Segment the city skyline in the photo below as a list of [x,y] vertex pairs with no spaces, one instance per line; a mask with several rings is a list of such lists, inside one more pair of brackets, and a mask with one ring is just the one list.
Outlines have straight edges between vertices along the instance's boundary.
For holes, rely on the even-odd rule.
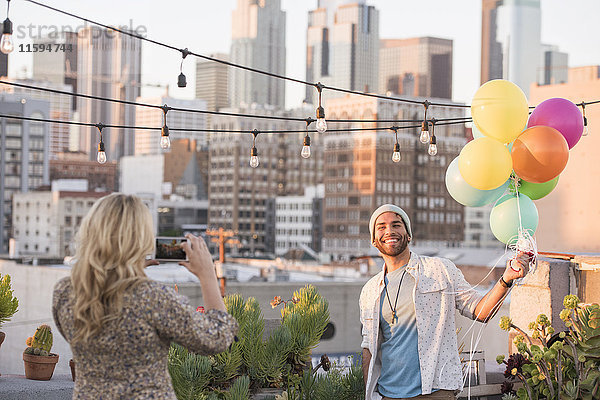
[[[453,100],[469,102],[479,83],[481,39],[481,1],[473,0],[460,5],[439,1],[427,4],[373,0],[366,3],[380,9],[380,38],[404,38],[424,36],[434,36],[454,40],[453,86]],[[181,47],[187,47],[199,53],[228,52],[231,44],[231,13],[237,3],[233,0],[210,4],[210,12],[202,11],[202,5],[191,6],[177,1],[165,10],[155,1],[141,3],[137,0],[118,5],[123,18],[115,18],[111,11],[117,3],[109,0],[103,9],[93,8],[87,4],[70,0],[56,0],[51,5],[109,24],[126,25],[145,33],[150,38]],[[593,46],[600,29],[591,19],[600,12],[600,3],[582,0],[570,2],[568,6],[558,0],[545,0],[541,6],[542,19],[541,28],[542,43],[557,45],[560,51],[569,54],[569,66],[593,65],[600,63],[600,46]],[[28,67],[28,77],[31,73],[31,53],[19,52],[19,44],[31,43],[30,30],[34,37],[39,30],[49,31],[51,26],[82,26],[81,21],[23,2],[11,7],[10,17],[15,26],[15,48],[9,63],[9,76],[22,77],[22,66]],[[142,74],[144,83],[169,83],[173,97],[194,98],[196,58],[189,58],[184,61],[183,69],[188,78],[188,87],[184,89],[177,88],[176,84],[181,58],[176,52],[145,43],[142,52]],[[282,0],[282,10],[287,13],[286,45],[287,55],[286,75],[301,79],[305,79],[306,51],[306,35],[308,11],[316,7],[317,1],[299,2]],[[304,99],[305,89],[302,85],[287,82],[286,87],[286,107],[296,107]],[[162,94],[156,89],[144,88],[142,96],[154,96]]]

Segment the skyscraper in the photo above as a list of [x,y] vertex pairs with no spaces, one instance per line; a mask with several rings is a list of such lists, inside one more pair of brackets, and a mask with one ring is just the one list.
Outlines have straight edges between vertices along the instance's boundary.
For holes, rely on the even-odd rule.
[[[61,84],[71,85],[72,91],[77,92],[77,55],[78,57],[77,44],[78,40],[76,32],[62,32],[60,36],[55,38],[43,37],[34,39],[34,44],[42,45],[46,48],[51,48],[53,51],[41,51],[33,53],[33,79],[37,81],[48,81],[57,84]],[[72,107],[74,111],[77,107],[77,101],[72,101]]]
[[[281,0],[237,0],[237,7],[232,14],[232,40],[230,56],[231,62],[285,76],[286,64],[285,37],[286,15],[281,9]],[[238,107],[243,104],[248,105],[254,103],[262,105],[271,105],[283,109],[285,104],[285,81],[236,68],[230,68],[229,98],[231,107]]]
[[482,0],[482,54],[481,77],[482,83],[491,79],[503,78],[517,84],[527,95],[531,84],[537,82],[537,75],[541,46],[541,13],[539,0],[504,0],[500,1]]
[[[135,101],[140,93],[141,69],[141,43],[139,39],[95,27],[85,27],[78,32],[78,68],[77,83],[78,91],[86,94],[130,101]],[[78,98],[78,108],[81,121],[93,123],[114,124],[131,126],[135,125],[135,106],[111,102]],[[134,154],[134,129],[103,128],[102,135],[108,160],[118,160],[121,156]],[[89,153],[92,160],[96,158],[99,133],[95,127],[82,127],[80,131],[79,149]]]
[[497,6],[502,3],[502,0],[482,0],[482,21],[481,44],[481,76],[480,83],[482,84],[490,80],[502,78],[502,50],[501,45],[497,39]]
[[[206,115],[201,113],[182,112],[173,110],[167,113],[167,126],[171,128],[170,135],[170,140],[183,139],[191,139],[200,147],[206,147],[208,143],[207,133],[192,131],[185,132],[171,130],[173,129],[189,128],[202,129],[206,127]],[[135,155],[159,154],[162,153],[160,146],[161,131],[159,129],[155,130],[140,129],[135,132]],[[198,99],[189,100],[185,99],[177,99],[170,97],[159,97],[157,98],[137,98],[138,102],[149,104],[161,105],[166,104],[171,107],[185,108],[189,109],[206,110],[206,101]],[[136,107],[136,125],[145,127],[149,126],[160,127],[163,125],[163,112],[159,109],[144,107]]]
[[453,44],[452,40],[430,37],[421,37],[406,39],[380,39],[379,62],[379,93],[389,92],[407,96],[434,97],[450,99],[452,95],[452,68]]
[[568,79],[568,54],[559,51],[558,46],[543,44],[540,59],[540,65],[538,69],[537,80],[538,85],[544,85],[566,83]]
[[[227,65],[208,60],[199,59],[196,64],[196,85],[195,98],[206,101],[207,110],[212,111],[217,111],[223,108],[229,107],[229,81],[228,77],[229,73]],[[229,61],[229,57],[227,54],[218,53],[209,55],[210,57],[222,60]]]
[[[311,82],[321,82],[325,84],[346,89],[370,92],[374,92],[378,90],[379,30],[379,14],[375,7],[366,5],[363,1],[346,4],[342,1],[319,1],[317,10],[309,11],[307,37],[307,56],[306,79]],[[307,87],[306,94],[307,101],[316,104],[317,93],[313,87]],[[329,91],[323,94],[328,98],[339,97],[339,93]]]

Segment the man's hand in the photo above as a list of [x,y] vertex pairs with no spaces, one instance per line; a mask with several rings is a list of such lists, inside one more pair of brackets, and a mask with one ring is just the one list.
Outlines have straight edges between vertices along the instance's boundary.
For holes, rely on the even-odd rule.
[[527,253],[523,252],[518,252],[516,258],[510,260],[504,272],[502,277],[505,282],[509,284],[514,280],[520,278],[524,277],[527,273],[529,269],[529,264],[531,260],[532,256]]

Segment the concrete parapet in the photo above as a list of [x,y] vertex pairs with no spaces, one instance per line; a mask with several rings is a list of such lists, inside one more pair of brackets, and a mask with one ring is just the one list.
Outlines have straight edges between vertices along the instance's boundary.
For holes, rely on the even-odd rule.
[[[545,314],[550,320],[555,331],[559,332],[566,329],[563,321],[559,319],[559,314],[563,308],[563,302],[564,296],[570,294],[571,286],[571,273],[572,265],[569,261],[540,257],[536,269],[528,274],[519,285],[514,288],[511,293],[510,316],[514,324],[529,334],[532,332],[528,329],[529,323],[535,320],[539,314]],[[515,352],[512,340],[515,334],[511,332],[510,352]]]

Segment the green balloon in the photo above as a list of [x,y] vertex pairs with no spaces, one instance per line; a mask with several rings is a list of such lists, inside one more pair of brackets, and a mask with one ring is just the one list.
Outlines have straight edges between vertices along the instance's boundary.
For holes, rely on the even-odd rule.
[[558,176],[553,179],[549,181],[541,183],[533,183],[522,180],[520,180],[519,193],[525,194],[532,200],[537,200],[542,198],[549,194],[556,186],[560,177]]
[[[497,201],[490,214],[490,225],[492,232],[497,239],[503,243],[508,244],[515,244],[518,237],[519,223],[519,208],[517,205],[517,197],[511,193],[502,197]],[[530,235],[534,235],[538,225],[539,219],[537,209],[531,199],[525,195],[520,194],[519,197],[520,210],[523,229],[527,230]]]

